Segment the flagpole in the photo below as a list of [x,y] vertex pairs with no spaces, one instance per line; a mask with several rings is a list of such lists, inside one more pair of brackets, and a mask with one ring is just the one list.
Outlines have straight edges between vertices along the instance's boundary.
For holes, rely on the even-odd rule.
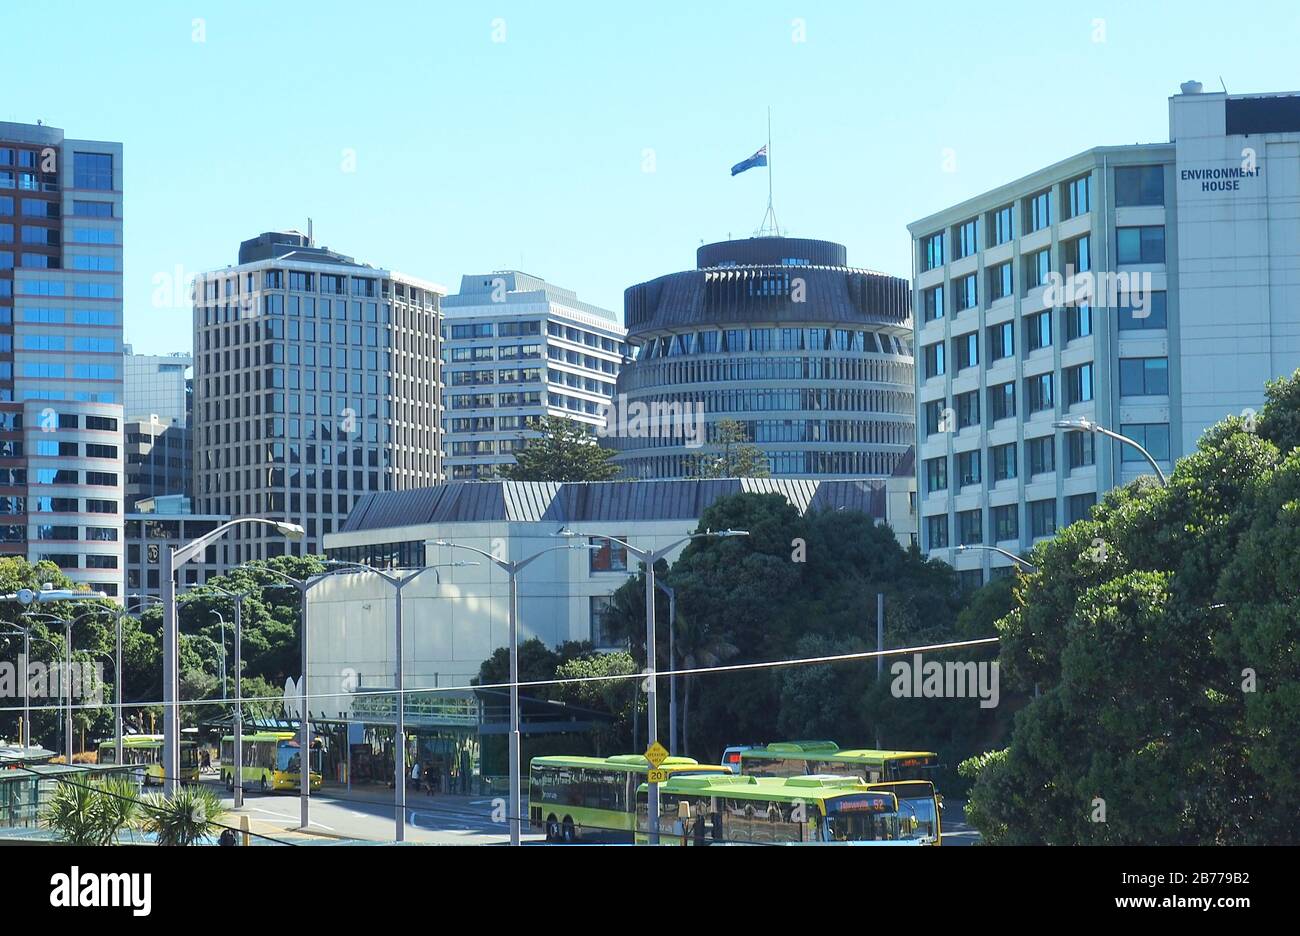
[[772,153],[771,136],[771,110],[770,105],[767,108],[767,160],[769,172],[769,210],[772,214],[773,224],[779,237],[779,229],[776,225],[775,215],[773,209]]

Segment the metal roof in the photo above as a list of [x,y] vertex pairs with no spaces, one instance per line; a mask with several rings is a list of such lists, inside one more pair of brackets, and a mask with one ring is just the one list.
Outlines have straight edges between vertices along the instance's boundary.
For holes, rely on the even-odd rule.
[[848,509],[863,512],[879,520],[885,519],[885,488],[882,479],[836,480],[731,478],[713,480],[691,479],[590,482],[457,481],[427,488],[367,494],[356,504],[339,532],[352,532],[440,523],[465,522],[624,522],[698,519],[706,508],[722,497],[742,492],[780,494],[800,511]]

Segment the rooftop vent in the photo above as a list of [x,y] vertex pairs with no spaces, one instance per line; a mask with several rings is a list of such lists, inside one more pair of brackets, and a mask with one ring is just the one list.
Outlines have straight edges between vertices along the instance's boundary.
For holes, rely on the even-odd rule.
[[1180,86],[1180,93],[1185,95],[1200,94],[1202,91],[1202,83],[1194,80],[1184,81]]

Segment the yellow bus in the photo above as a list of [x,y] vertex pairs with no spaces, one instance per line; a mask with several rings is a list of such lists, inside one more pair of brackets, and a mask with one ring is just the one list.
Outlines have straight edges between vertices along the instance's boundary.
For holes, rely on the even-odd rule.
[[[659,785],[660,811],[659,842],[665,845],[714,845],[871,844],[918,845],[927,843],[901,815],[895,794],[877,789],[855,778],[822,776],[770,778],[728,775],[671,777]],[[638,788],[637,843],[648,842],[648,783]]]
[[[300,745],[297,732],[251,732],[242,736],[242,786],[257,788],[264,792],[300,789],[299,757]],[[234,736],[222,737],[220,757],[221,780],[229,791],[234,789]],[[313,791],[320,789],[322,782],[321,765],[324,751],[314,746],[311,755],[312,766],[309,785]]]
[[[144,766],[144,783],[148,785],[160,785],[164,782],[163,749],[164,735],[126,735],[122,740],[124,764]],[[182,740],[179,744],[179,779],[183,782],[198,782],[200,773],[197,742]],[[116,765],[116,740],[102,740],[98,746],[97,763],[101,765]]]
[[[608,757],[578,756],[539,756],[531,759],[529,783],[529,816],[532,827],[545,830],[547,842],[575,842],[579,837],[631,842],[635,826],[636,789],[645,781],[650,765],[643,755],[628,754]],[[660,766],[671,775],[724,775],[730,772],[721,766],[698,763],[694,758],[670,756]]]

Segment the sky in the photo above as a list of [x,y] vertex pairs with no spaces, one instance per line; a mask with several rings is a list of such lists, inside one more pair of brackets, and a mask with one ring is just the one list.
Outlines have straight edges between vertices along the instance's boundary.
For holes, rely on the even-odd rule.
[[580,298],[620,312],[626,286],[692,266],[699,244],[754,234],[767,206],[768,170],[728,171],[765,143],[770,106],[774,205],[784,233],[843,242],[852,265],[910,276],[908,223],[1093,146],[1167,140],[1167,99],[1188,78],[1235,93],[1300,90],[1295,66],[1300,4],[1267,0],[1236,8],[1215,2],[864,2],[860,0],[661,0],[651,3],[444,0],[289,3],[131,0],[127,3],[9,1],[0,38],[0,120],[51,124],[73,137],[123,143],[125,336],[138,353],[166,353],[190,348],[189,276],[235,263],[239,242],[267,230],[314,227],[317,244],[457,290],[462,275],[517,268],[577,291]]

